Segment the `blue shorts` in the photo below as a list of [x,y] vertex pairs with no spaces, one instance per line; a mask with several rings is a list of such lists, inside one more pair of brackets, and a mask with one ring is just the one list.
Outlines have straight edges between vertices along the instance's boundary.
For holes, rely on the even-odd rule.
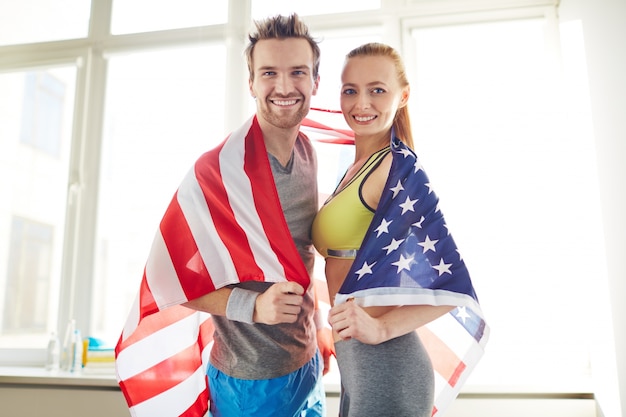
[[247,380],[230,377],[209,364],[207,372],[210,392],[209,417],[325,417],[325,394],[322,375],[322,360],[319,351],[310,361],[298,370],[281,377],[262,380]]

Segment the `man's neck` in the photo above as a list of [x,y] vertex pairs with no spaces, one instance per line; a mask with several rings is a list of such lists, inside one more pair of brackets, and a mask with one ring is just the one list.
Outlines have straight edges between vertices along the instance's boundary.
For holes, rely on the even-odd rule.
[[262,128],[264,140],[267,152],[271,154],[284,166],[286,166],[291,158],[299,130],[299,126],[289,129],[282,129],[274,127],[268,128]]

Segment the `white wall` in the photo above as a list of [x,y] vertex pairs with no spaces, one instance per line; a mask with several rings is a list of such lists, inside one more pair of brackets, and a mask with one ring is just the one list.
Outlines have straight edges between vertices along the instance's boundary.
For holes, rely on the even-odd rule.
[[[626,411],[626,324],[626,305],[623,301],[626,296],[626,204],[626,74],[626,0],[561,0],[559,9],[560,21],[564,23],[581,23],[584,40],[593,131],[596,147],[605,238],[609,298],[611,302],[608,320],[612,320],[614,339],[609,339],[613,346],[605,346],[607,353],[616,352],[616,368],[610,369],[609,362],[596,361],[594,371],[601,375],[609,375],[616,370],[617,387],[598,386],[597,397],[601,410],[606,417],[619,417]],[[584,240],[584,230],[581,234],[581,244]],[[585,332],[593,329],[580,329]]]

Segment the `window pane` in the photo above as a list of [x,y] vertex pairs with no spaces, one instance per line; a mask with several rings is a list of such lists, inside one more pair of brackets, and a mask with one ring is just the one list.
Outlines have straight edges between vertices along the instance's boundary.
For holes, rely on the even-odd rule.
[[18,1],[0,1],[0,45],[5,45],[80,38],[86,37],[88,32],[90,9],[91,1],[77,0],[22,0]]
[[170,50],[110,57],[105,112],[105,126],[100,181],[96,250],[93,336],[102,338],[111,345],[116,342],[138,290],[148,252],[162,216],[183,177],[201,154],[224,140],[225,67],[214,63],[226,61],[224,46],[213,46]]
[[[492,332],[486,355],[471,378],[475,382],[512,385],[574,383],[584,381],[588,374],[589,336],[581,329],[588,328],[588,311],[579,307],[590,303],[584,292],[589,278],[594,276],[594,266],[602,263],[597,249],[592,245],[581,244],[581,240],[594,241],[600,232],[598,207],[595,198],[584,198],[597,195],[597,181],[591,169],[582,169],[593,152],[589,139],[568,133],[557,60],[546,43],[543,21],[532,20],[420,29],[414,31],[416,61],[412,63],[417,72],[412,84],[412,113],[417,152],[441,201],[441,208],[469,267]],[[583,220],[584,233],[577,225]]]
[[135,33],[206,25],[221,24],[227,22],[228,1],[186,0],[113,0],[112,21],[111,33],[116,34]]
[[42,348],[46,346],[49,332],[56,329],[67,194],[75,75],[75,68],[60,68],[33,72],[13,73],[0,75],[0,118],[4,121],[0,125],[0,235],[0,346],[4,348]]
[[289,14],[295,12],[300,16],[338,13],[379,9],[381,4],[380,0],[341,1],[331,0],[320,0],[316,1],[304,0],[255,0],[251,2],[252,4],[252,15],[254,19],[263,18],[263,17],[279,13],[284,14]]

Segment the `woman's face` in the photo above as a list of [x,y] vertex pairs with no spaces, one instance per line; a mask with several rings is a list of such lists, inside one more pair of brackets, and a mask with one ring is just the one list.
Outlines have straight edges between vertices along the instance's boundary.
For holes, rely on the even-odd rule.
[[408,87],[402,88],[398,81],[394,64],[391,58],[383,56],[357,56],[347,60],[344,66],[342,74],[342,84],[340,100],[341,109],[348,124],[357,136],[371,136],[383,134],[387,134],[393,123],[398,108],[406,105],[409,91]]

